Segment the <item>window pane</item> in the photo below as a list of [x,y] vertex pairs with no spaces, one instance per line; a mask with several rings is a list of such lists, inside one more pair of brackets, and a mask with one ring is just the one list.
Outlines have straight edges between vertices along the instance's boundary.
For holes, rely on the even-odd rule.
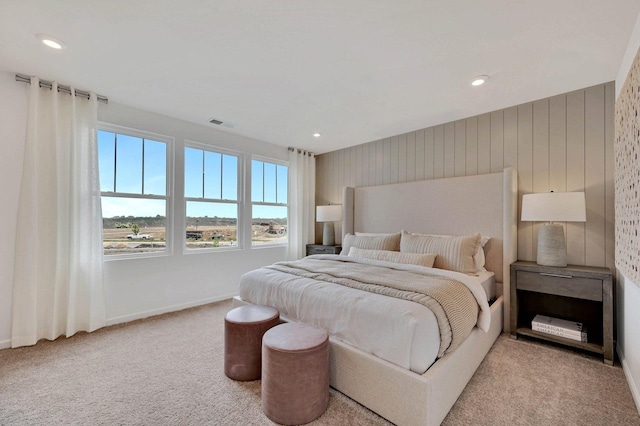
[[142,194],[142,139],[140,138],[118,134],[116,141],[116,160],[117,164],[116,171],[116,186],[115,190],[118,192]]
[[268,163],[264,162],[264,202],[275,203],[276,201],[276,164]]
[[287,204],[288,194],[288,166],[277,165],[277,203]]
[[268,244],[287,243],[287,206],[265,206],[253,205],[252,236],[252,245]]
[[237,246],[237,228],[238,204],[187,201],[186,206],[187,217],[186,220],[186,247],[189,249],[198,249]]
[[203,151],[198,149],[188,148],[185,148],[185,197],[190,197],[199,198],[203,197]]
[[162,195],[166,195],[166,143],[149,140],[144,140],[144,194]]
[[254,160],[252,162],[252,201],[257,202],[264,202],[263,185],[263,167],[264,163],[260,161]]
[[223,155],[223,176],[222,199],[237,201],[238,199],[238,157],[227,155]]
[[99,175],[100,183],[100,190],[106,192],[114,192],[115,158],[115,133],[99,130],[98,134]]
[[166,200],[153,200],[134,198],[112,197],[102,196],[103,224],[103,246],[105,255],[157,252],[166,252]]
[[204,197],[212,199],[221,199],[221,185],[222,155],[218,153],[205,151],[204,156],[205,178]]

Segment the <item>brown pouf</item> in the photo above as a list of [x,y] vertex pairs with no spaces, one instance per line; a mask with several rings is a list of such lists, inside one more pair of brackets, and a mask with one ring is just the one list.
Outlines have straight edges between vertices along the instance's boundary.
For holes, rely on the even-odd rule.
[[225,315],[225,348],[224,371],[229,378],[242,381],[259,380],[261,376],[261,344],[264,333],[271,328],[279,324],[279,313],[277,309],[268,306],[254,305],[247,305],[234,308]]
[[262,403],[263,411],[271,421],[287,425],[298,425],[310,422],[322,415],[327,407],[329,396],[329,344],[328,333],[322,328],[302,323],[288,323],[279,325],[266,332],[263,338],[262,355]]

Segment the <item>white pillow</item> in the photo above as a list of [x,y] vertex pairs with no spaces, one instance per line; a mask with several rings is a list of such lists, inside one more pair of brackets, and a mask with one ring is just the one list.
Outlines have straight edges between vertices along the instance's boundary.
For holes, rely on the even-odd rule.
[[437,254],[430,253],[426,254],[416,253],[403,253],[395,251],[362,249],[355,247],[351,247],[348,255],[354,257],[371,259],[403,264],[409,264],[432,268],[437,255]]
[[[475,272],[487,272],[486,268],[484,267],[486,262],[485,253],[483,248],[492,237],[481,235],[480,244],[477,249],[473,256],[474,261],[475,265]],[[356,232],[355,235],[358,236],[385,236],[396,235],[398,234],[380,233],[372,233]],[[438,237],[456,237],[451,235],[425,234],[413,234],[416,235],[424,235]]]
[[481,236],[479,233],[472,236],[439,236],[420,234],[412,234],[402,230],[400,247],[400,251],[404,253],[435,253],[438,255],[434,264],[436,268],[456,271],[464,273],[472,273],[477,271],[473,256],[480,245]]
[[342,250],[341,254],[348,255],[351,247],[354,247],[373,250],[379,250],[400,251],[400,240],[401,236],[398,232],[397,234],[387,234],[375,236],[357,236],[350,234],[345,235],[342,242]]
[[[484,266],[486,262],[485,256],[484,247],[492,237],[481,235],[480,244],[477,249],[473,256],[474,261],[476,270],[475,272],[485,272],[487,271]],[[424,234],[413,234],[416,235],[423,235],[437,237],[456,237],[451,235]],[[355,234],[358,235],[358,233]]]

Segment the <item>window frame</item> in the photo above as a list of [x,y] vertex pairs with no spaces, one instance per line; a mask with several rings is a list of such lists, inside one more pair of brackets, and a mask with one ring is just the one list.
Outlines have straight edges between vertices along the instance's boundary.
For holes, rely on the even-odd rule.
[[165,251],[159,252],[127,253],[107,255],[102,254],[104,261],[112,261],[156,257],[164,257],[173,255],[174,192],[173,190],[174,180],[174,157],[175,139],[169,136],[99,121],[96,127],[96,151],[97,153],[98,135],[98,131],[104,131],[137,138],[148,139],[157,142],[161,142],[166,144],[165,160],[166,160],[166,187],[164,196],[160,195],[130,193],[120,192],[106,192],[100,191],[100,197],[123,198],[150,199],[165,200]]
[[[222,252],[241,250],[244,248],[244,211],[245,207],[243,186],[244,188],[244,155],[242,152],[206,143],[189,140],[185,140],[182,153],[183,163],[182,167],[183,171],[182,182],[183,180],[183,202],[184,208],[183,223],[185,230],[181,235],[182,252],[186,255]],[[186,196],[186,157],[185,153],[187,148],[196,149],[223,155],[235,156],[237,159],[237,201],[221,199],[204,198],[204,193],[202,198]],[[226,204],[237,204],[237,226],[236,245],[227,247],[195,248],[188,248],[186,244],[187,208],[187,202],[197,202],[215,203]]]
[[[250,222],[249,226],[250,232],[250,236],[249,241],[251,249],[255,249],[279,247],[288,246],[289,242],[289,227],[290,223],[289,198],[290,187],[289,170],[289,162],[284,160],[280,160],[257,155],[251,155],[249,167],[250,167],[249,203],[251,207],[250,210]],[[267,202],[253,202],[253,160],[287,167],[287,204]],[[253,232],[253,205],[265,206],[282,207],[287,207],[287,227],[286,242],[272,243],[254,244],[252,236]],[[264,176],[263,178],[263,200],[264,198]],[[277,193],[277,181],[276,183],[276,195]],[[277,171],[276,173],[276,180],[277,178]]]

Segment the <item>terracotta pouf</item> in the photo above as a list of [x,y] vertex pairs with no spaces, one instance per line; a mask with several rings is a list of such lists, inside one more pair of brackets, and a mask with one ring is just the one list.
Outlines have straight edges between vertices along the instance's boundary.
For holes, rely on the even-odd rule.
[[261,376],[261,344],[264,333],[271,328],[279,324],[279,313],[277,309],[268,306],[254,305],[247,305],[234,308],[225,315],[225,348],[224,371],[229,378],[242,381],[259,380]]
[[262,353],[262,403],[263,411],[272,421],[287,425],[307,424],[323,414],[327,407],[329,396],[329,344],[328,333],[322,328],[302,323],[288,323],[279,325],[266,332],[263,338]]

